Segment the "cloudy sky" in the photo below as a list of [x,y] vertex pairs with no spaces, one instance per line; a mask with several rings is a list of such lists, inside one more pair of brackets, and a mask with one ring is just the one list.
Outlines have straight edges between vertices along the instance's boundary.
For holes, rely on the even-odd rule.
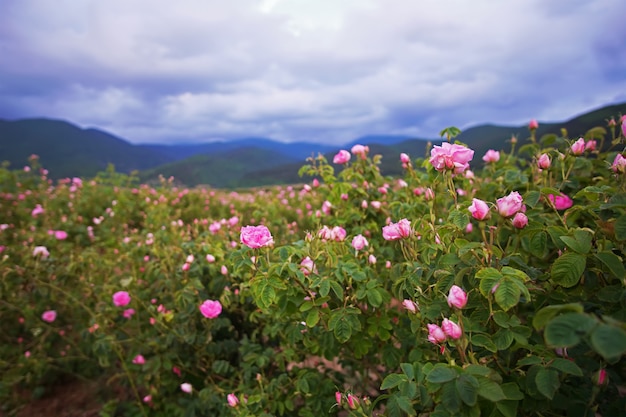
[[524,125],[531,117],[543,121],[561,121],[602,105],[626,101],[626,0],[81,0],[0,0],[0,118],[48,117],[65,119],[84,127],[99,127],[135,143],[158,142],[194,142],[261,136],[283,141],[346,142],[364,134],[406,134],[433,139],[442,128],[453,125],[463,128],[486,122]]

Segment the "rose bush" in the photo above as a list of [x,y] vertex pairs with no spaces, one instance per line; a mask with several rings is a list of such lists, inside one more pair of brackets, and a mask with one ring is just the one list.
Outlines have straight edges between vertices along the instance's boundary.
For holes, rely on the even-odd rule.
[[[361,147],[339,155],[340,173],[323,156],[313,157],[300,173],[316,177],[311,185],[275,187],[238,192],[203,189],[181,189],[164,179],[159,186],[138,185],[134,178],[108,171],[91,180],[67,179],[53,185],[34,157],[28,170],[0,170],[0,271],[0,314],[4,321],[0,339],[0,402],[7,413],[18,411],[24,389],[38,396],[56,382],[72,377],[102,381],[103,415],[188,416],[347,415],[513,416],[620,415],[626,406],[624,355],[626,351],[625,303],[626,183],[623,167],[624,135],[600,139],[596,130],[579,139],[550,135],[535,139],[536,122],[529,124],[531,141],[516,151],[514,144],[481,162],[473,161],[473,151],[461,143],[443,142],[421,158],[398,157],[406,175],[397,180],[379,172],[380,157]],[[450,142],[458,129],[443,130]],[[48,231],[64,231],[62,240]]]

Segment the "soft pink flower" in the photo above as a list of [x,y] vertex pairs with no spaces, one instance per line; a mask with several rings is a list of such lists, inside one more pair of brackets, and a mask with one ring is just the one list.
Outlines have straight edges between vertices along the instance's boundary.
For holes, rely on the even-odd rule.
[[135,310],[131,308],[129,309],[124,310],[123,315],[124,318],[129,319],[135,314]]
[[182,383],[180,386],[181,390],[186,393],[191,393],[193,389],[192,385],[188,383]]
[[365,247],[368,246],[368,242],[366,238],[360,234],[356,236],[355,236],[352,241],[352,246],[356,251],[361,250]]
[[341,150],[334,156],[333,161],[333,163],[338,164],[344,164],[348,162],[350,160],[351,156],[350,152],[346,150]]
[[558,196],[555,196],[549,193],[548,198],[552,203],[557,210],[564,210],[571,207],[573,204],[573,200],[569,197],[568,196],[563,194]]
[[337,404],[340,405],[341,405],[342,400],[342,396],[341,392],[337,391],[336,393],[335,391],[335,399]]
[[206,261],[209,263],[214,263],[216,259],[212,254],[207,254],[206,257]]
[[455,307],[459,309],[464,308],[467,302],[468,298],[467,293],[462,289],[456,285],[453,285],[450,289],[449,294],[447,298],[447,301],[450,307]]
[[588,151],[593,151],[596,149],[597,143],[595,140],[590,140],[585,143],[585,150]]
[[353,409],[354,409],[358,408],[359,404],[359,398],[351,394],[348,394],[347,397],[347,402],[350,408]]
[[241,229],[240,239],[242,243],[251,248],[260,248],[266,246],[270,246],[274,244],[273,238],[269,230],[266,226],[261,225],[259,226],[246,226]]
[[372,254],[370,254],[368,258],[368,260],[369,264],[373,264],[372,265],[376,264],[377,260],[375,256]]
[[128,292],[124,291],[119,291],[115,293],[112,295],[113,304],[118,307],[122,307],[125,306],[129,304],[131,300],[131,298]]
[[235,407],[239,404],[239,400],[235,394],[231,393],[227,395],[227,401],[229,406],[231,407]]
[[44,210],[40,204],[37,204],[35,208],[33,209],[31,213],[32,217],[35,217],[39,215],[44,213]]
[[410,312],[415,314],[419,310],[419,306],[413,301],[408,299],[404,299],[402,303],[403,307]]
[[523,201],[522,197],[518,192],[514,191],[507,196],[501,198],[497,200],[497,206],[499,214],[504,217],[510,217],[523,209]]
[[599,370],[597,374],[596,381],[598,386],[602,386],[606,384],[608,381],[608,377],[606,369],[603,368]]
[[132,361],[135,364],[141,365],[145,364],[145,359],[141,354],[137,354]]
[[551,161],[550,157],[546,154],[545,153],[541,155],[540,155],[537,161],[537,166],[541,169],[548,169],[551,165]]
[[400,161],[404,164],[409,164],[411,161],[409,155],[405,153],[401,153],[400,156]]
[[152,401],[152,397],[151,395],[147,395],[143,397],[142,401],[145,403],[150,403]]
[[428,331],[428,339],[431,343],[436,344],[438,344],[445,341],[446,340],[446,336],[442,329],[442,328],[435,324],[429,324],[427,325]]
[[43,320],[49,323],[50,323],[54,322],[57,316],[57,312],[54,310],[48,310],[43,313],[41,317],[42,319]]
[[571,145],[571,150],[574,155],[581,155],[584,153],[585,149],[585,141],[583,138],[579,138],[578,140]]
[[626,159],[623,155],[618,153],[615,158],[611,166],[612,171],[615,173],[619,173],[623,174],[626,173]]
[[533,119],[529,122],[528,127],[531,130],[537,129],[539,125],[537,121],[538,120]]
[[218,301],[210,300],[206,300],[200,305],[199,310],[206,318],[213,319],[219,316],[222,311],[222,304]]
[[369,152],[369,148],[370,147],[357,144],[351,148],[351,152],[352,154],[360,156],[361,159],[366,159],[367,153]]
[[40,256],[43,258],[47,258],[50,254],[46,247],[44,246],[36,246],[33,250],[33,256],[38,257],[36,256]]
[[406,219],[402,219],[397,223],[392,223],[382,228],[382,235],[385,240],[397,240],[411,236],[411,230],[410,221]]
[[528,222],[528,218],[524,213],[520,212],[519,212],[517,213],[516,213],[512,220],[512,223],[515,228],[522,229],[527,226]]
[[462,331],[459,325],[453,322],[446,318],[442,321],[442,323],[441,328],[444,333],[444,334],[452,339],[459,339],[462,335]]
[[54,231],[54,235],[57,240],[65,240],[68,236],[67,232],[60,230],[56,230],[58,231]]
[[480,221],[489,218],[490,214],[490,209],[487,203],[482,200],[474,198],[471,204],[468,209],[472,215],[473,218]]
[[473,159],[474,151],[464,146],[443,142],[441,146],[434,146],[431,150],[431,155],[430,162],[437,171],[451,170],[455,173],[461,173],[469,168],[469,162]]
[[300,269],[306,277],[312,273],[317,273],[317,270],[314,261],[308,256],[302,260],[300,264]]
[[221,274],[223,275],[227,275],[228,273],[228,268],[224,265],[222,265],[220,269]]
[[425,190],[424,195],[425,200],[429,201],[434,199],[435,197],[434,191],[433,191],[430,187]]
[[482,158],[484,162],[489,163],[494,163],[499,161],[500,157],[500,152],[490,149],[485,154]]

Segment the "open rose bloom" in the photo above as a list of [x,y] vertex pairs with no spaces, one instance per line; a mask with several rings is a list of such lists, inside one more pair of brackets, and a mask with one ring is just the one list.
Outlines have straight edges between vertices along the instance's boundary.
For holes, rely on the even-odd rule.
[[473,159],[474,151],[462,145],[454,144],[443,142],[441,146],[434,146],[431,151],[431,157],[429,161],[436,170],[439,171],[451,170],[456,174],[461,173],[468,169],[469,169],[469,162]]
[[246,226],[241,229],[240,239],[243,244],[249,247],[254,249],[273,245],[274,241],[272,236],[269,230],[266,226],[261,225],[259,226]]

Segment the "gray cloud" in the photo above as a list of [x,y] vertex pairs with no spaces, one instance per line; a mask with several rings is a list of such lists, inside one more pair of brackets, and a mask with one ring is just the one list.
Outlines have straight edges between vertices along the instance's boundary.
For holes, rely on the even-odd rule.
[[622,45],[626,30],[616,17],[626,15],[626,3],[620,0],[568,1],[514,0],[503,2],[492,0],[407,1],[397,0],[278,0],[252,1],[183,0],[176,2],[161,0],[59,0],[8,0],[0,3],[0,96],[0,117],[56,117],[106,129],[133,142],[200,141],[265,135],[283,141],[304,140],[337,143],[368,133],[402,133],[432,138],[448,124],[463,127],[484,122],[521,124],[532,118],[556,121],[604,104],[626,100],[626,63]]

